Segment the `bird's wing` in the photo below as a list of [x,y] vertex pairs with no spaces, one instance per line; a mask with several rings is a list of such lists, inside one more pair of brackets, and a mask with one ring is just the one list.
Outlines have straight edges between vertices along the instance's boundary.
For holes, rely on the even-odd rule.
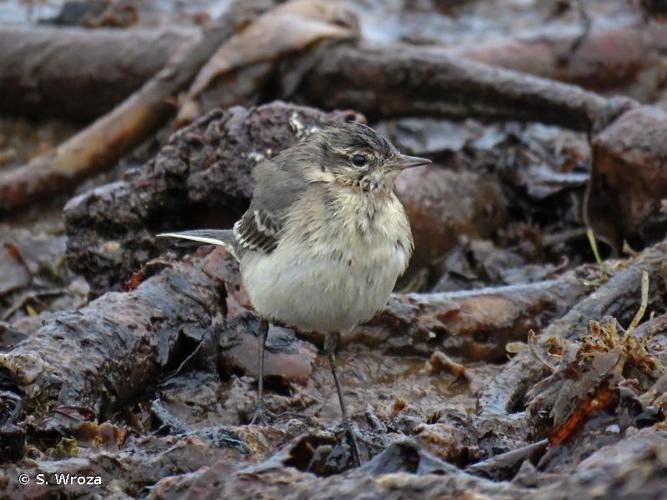
[[287,150],[272,159],[261,162],[252,170],[255,183],[251,205],[239,221],[234,225],[234,234],[237,244],[243,249],[269,254],[277,247],[281,237],[287,213],[289,209],[307,188],[308,183],[303,173]]
[[278,244],[283,224],[282,215],[271,214],[265,210],[251,206],[234,226],[233,232],[238,245],[245,250],[249,250],[258,251],[264,253],[270,253],[275,249]]
[[251,204],[249,208],[234,226],[233,230],[213,230],[207,229],[158,234],[157,237],[172,237],[200,243],[225,246],[239,260],[245,252],[249,250],[269,254],[277,247],[281,236],[285,218],[288,210],[306,188],[308,184],[303,174],[294,162],[290,162],[290,155],[285,151],[271,160],[266,160],[258,164],[253,170],[255,185]]

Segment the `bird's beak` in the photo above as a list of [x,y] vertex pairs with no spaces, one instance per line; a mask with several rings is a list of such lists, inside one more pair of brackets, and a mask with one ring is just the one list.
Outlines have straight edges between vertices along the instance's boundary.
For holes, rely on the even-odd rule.
[[395,167],[402,170],[404,169],[416,167],[433,163],[431,160],[424,158],[399,154],[395,163]]

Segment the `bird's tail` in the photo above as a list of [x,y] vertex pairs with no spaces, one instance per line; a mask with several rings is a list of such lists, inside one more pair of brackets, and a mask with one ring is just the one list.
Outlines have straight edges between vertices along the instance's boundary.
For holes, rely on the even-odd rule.
[[198,230],[193,230],[169,233],[162,233],[155,236],[161,238],[175,238],[201,244],[206,244],[222,246],[226,248],[234,257],[238,259],[235,249],[234,243],[235,239],[232,230],[223,230],[202,229]]

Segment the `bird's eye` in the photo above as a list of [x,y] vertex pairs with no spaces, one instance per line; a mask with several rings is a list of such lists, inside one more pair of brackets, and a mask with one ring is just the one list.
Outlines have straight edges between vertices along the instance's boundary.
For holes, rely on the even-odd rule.
[[361,154],[355,154],[352,158],[352,162],[355,166],[359,167],[364,166],[367,162],[367,157]]

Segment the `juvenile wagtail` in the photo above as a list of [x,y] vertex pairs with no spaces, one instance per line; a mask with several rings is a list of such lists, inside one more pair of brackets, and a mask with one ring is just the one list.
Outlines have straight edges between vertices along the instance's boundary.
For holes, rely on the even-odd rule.
[[231,230],[196,230],[158,235],[226,247],[240,263],[242,280],[254,309],[261,316],[258,367],[258,395],[255,419],[265,422],[266,410],[263,399],[263,361],[269,321],[276,321],[306,332],[315,331],[325,334],[324,350],[328,354],[344,423],[348,419],[340,382],[336,372],[335,351],[341,332],[369,319],[384,307],[398,277],[405,271],[413,250],[413,240],[408,219],[394,191],[397,176],[404,169],[428,164],[431,160],[403,155],[384,137],[365,125],[354,123],[340,123],[319,130],[269,160],[264,160],[253,168],[254,189],[250,207]]

